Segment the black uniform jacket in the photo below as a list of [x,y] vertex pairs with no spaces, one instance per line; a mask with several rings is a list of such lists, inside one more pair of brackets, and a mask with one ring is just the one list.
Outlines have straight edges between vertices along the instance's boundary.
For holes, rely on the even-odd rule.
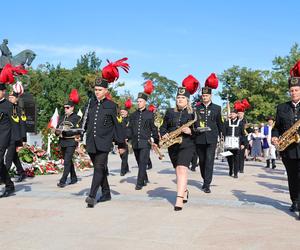
[[[187,110],[186,109],[178,111],[175,111],[173,107],[169,109],[168,108],[164,117],[163,123],[160,129],[160,133],[162,137],[163,136],[167,133],[174,131],[183,125],[192,120],[194,120],[194,113],[189,114]],[[183,139],[182,143],[180,144],[180,148],[193,147],[194,147],[194,140],[193,135],[189,135],[184,133],[180,133]],[[193,125],[190,126],[193,134]]]
[[[276,115],[275,124],[272,130],[272,137],[278,137],[280,136],[287,130],[296,122],[300,119],[300,107],[299,103],[295,108],[291,101],[278,105]],[[292,143],[291,145],[287,147],[284,151],[280,152],[281,156],[286,158],[293,159],[300,159],[300,144],[296,143]]]
[[108,152],[111,150],[112,142],[113,141],[118,144],[119,148],[125,148],[125,141],[126,135],[117,119],[117,105],[112,101],[105,98],[98,102],[98,99],[92,99],[89,106],[86,124],[85,128],[86,132],[86,148],[88,153],[96,153],[96,151]]
[[[218,105],[211,103],[206,107],[202,102],[197,108],[196,110],[197,114],[197,120],[194,126],[196,131],[195,142],[197,144],[216,144],[217,142],[218,137],[221,133],[224,134],[224,124],[222,118],[221,111],[221,107]],[[210,131],[202,132],[198,132],[196,129],[200,127],[208,127],[212,130]]]
[[11,141],[12,123],[12,117],[11,119],[13,105],[8,101],[8,100],[4,99],[0,101],[0,148],[7,148]]
[[127,138],[131,141],[133,149],[137,149],[151,147],[149,141],[151,137],[153,138],[155,143],[158,144],[159,140],[158,136],[158,132],[157,128],[154,124],[154,114],[146,109],[141,110],[143,111],[137,110],[131,114],[129,118],[129,122],[127,130]]
[[[59,140],[59,143],[61,147],[66,147],[77,146],[78,144],[78,142],[76,142],[74,136],[76,134],[70,131],[66,131],[68,132],[63,132]],[[65,115],[62,117],[60,119],[58,123],[58,127],[64,122],[69,122],[73,125],[72,128],[78,128],[79,126],[78,122],[79,123],[81,119],[81,117],[74,113],[73,112],[70,116]]]

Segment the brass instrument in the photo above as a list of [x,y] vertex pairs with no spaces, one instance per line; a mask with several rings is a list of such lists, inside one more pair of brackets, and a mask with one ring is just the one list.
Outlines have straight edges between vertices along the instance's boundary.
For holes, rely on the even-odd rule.
[[282,151],[286,149],[287,147],[293,143],[299,143],[300,141],[300,136],[298,131],[300,127],[300,120],[298,120],[293,126],[286,131],[279,137],[279,141],[277,147],[276,145],[277,150]]
[[[162,124],[163,120],[163,119],[160,113],[158,112],[157,111],[154,115],[154,125],[157,127],[159,136],[160,139],[160,135],[159,130]],[[156,154],[157,155],[158,155],[159,160],[162,160],[164,158],[164,154],[162,153],[161,152],[158,146],[153,143],[152,142],[151,140],[147,141],[151,144],[152,148]]]
[[[63,136],[62,133],[65,132],[72,132],[79,135],[82,134],[83,130],[82,128],[74,128],[74,126],[71,122],[67,121],[63,121],[59,126],[56,130],[55,128],[55,134],[61,137],[63,137]],[[68,137],[64,137],[65,138],[76,138],[76,135]]]
[[175,144],[181,144],[183,140],[182,133],[182,129],[186,127],[190,127],[192,125],[197,121],[197,116],[195,112],[194,114],[195,118],[194,119],[184,124],[180,127],[173,131],[168,134],[168,137],[161,139],[159,143],[160,148],[167,148]]

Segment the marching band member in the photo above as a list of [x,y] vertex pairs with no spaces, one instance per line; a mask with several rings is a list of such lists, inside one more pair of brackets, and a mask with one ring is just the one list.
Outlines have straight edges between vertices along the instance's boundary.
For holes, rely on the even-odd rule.
[[[273,127],[272,134],[272,142],[276,147],[279,142],[279,136],[283,135],[283,133],[287,131],[292,127],[294,123],[298,122],[300,118],[300,61],[298,61],[290,71],[291,76],[288,81],[289,89],[291,100],[287,102],[278,105],[277,108],[274,129]],[[282,156],[282,161],[286,169],[287,173],[290,198],[292,202],[290,209],[291,212],[299,211],[300,205],[300,143],[293,143],[284,150],[280,152],[281,158]]]
[[111,200],[111,196],[110,189],[107,177],[107,163],[108,155],[111,149],[112,142],[114,141],[118,146],[120,154],[125,153],[125,135],[117,118],[117,104],[107,98],[108,94],[108,84],[117,80],[119,76],[118,67],[123,68],[127,73],[129,69],[129,65],[124,62],[128,58],[124,58],[113,63],[109,62],[109,64],[102,69],[102,77],[98,77],[95,82],[94,91],[96,98],[90,101],[87,107],[87,118],[86,123],[84,119],[83,124],[87,125],[83,128],[86,130],[86,149],[93,163],[94,171],[90,192],[86,200],[87,205],[91,208],[95,206],[97,191],[101,185],[102,190],[102,194],[98,202],[103,202]]
[[[154,114],[150,111],[146,109],[147,100],[149,95],[153,92],[154,88],[152,81],[148,80],[144,86],[144,92],[139,92],[137,101],[138,109],[130,115],[129,119],[129,123],[127,133],[128,140],[131,140],[132,146],[136,160],[138,164],[138,174],[137,181],[135,189],[140,190],[147,185],[148,179],[147,170],[147,166],[149,161],[151,145],[156,148],[159,140],[157,128],[154,124]],[[151,138],[153,138],[154,142],[151,142]]]
[[202,188],[205,193],[211,193],[210,185],[212,181],[213,173],[213,169],[216,149],[218,137],[223,133],[223,123],[220,106],[212,103],[212,89],[216,89],[218,86],[218,80],[215,74],[213,73],[206,79],[205,86],[202,90],[202,101],[200,105],[196,108],[198,119],[194,127],[200,132],[197,132],[195,140],[196,146],[196,150],[199,158],[199,162],[201,174],[204,182]]
[[4,163],[4,157],[5,153],[11,142],[12,124],[13,123],[12,118],[13,105],[5,98],[6,89],[6,85],[4,83],[0,83],[0,171],[1,179],[4,183],[5,184],[5,188],[4,192],[0,195],[0,198],[5,197],[7,197],[13,194],[15,190],[14,185],[14,184],[11,180],[6,167]]
[[13,105],[13,110],[12,119],[13,121],[11,141],[6,154],[5,161],[6,167],[9,171],[13,162],[16,167],[17,172],[18,176],[17,183],[22,181],[27,177],[23,168],[17,152],[16,151],[17,147],[21,147],[26,141],[26,123],[19,107],[18,104],[19,97],[24,93],[24,89],[21,82],[17,82],[17,83],[13,85],[13,90],[9,96],[9,100]]
[[245,138],[244,130],[242,122],[238,119],[237,114],[236,105],[235,108],[231,109],[230,118],[225,124],[225,150],[229,150],[232,154],[233,155],[227,156],[227,159],[229,167],[229,176],[233,176],[231,175],[234,174],[234,178],[238,178],[239,164],[240,154],[242,149],[244,149],[246,143],[245,140],[246,136]]
[[[129,117],[128,113],[132,106],[132,102],[131,99],[127,99],[124,104],[124,108],[123,106],[120,110],[121,121],[121,125],[124,130],[124,134],[128,133],[127,132],[127,128],[129,121]],[[129,152],[128,151],[128,146],[126,143],[126,151],[122,154],[120,154],[121,161],[121,168],[120,175],[123,176],[127,173],[129,172],[128,157]]]
[[[174,207],[174,211],[180,211],[183,207],[183,203],[187,203],[189,193],[187,187],[187,170],[192,160],[195,149],[195,147],[192,135],[192,124],[191,126],[183,127],[179,133],[182,138],[182,143],[178,144],[178,143],[171,145],[168,149],[169,156],[174,167],[176,171],[177,183],[177,192],[176,203]],[[176,101],[176,108],[168,109],[165,115],[160,131],[163,140],[169,139],[169,134],[181,128],[185,124],[191,121],[195,121],[196,118],[190,103],[189,97],[197,91],[199,84],[198,80],[191,75],[190,75],[183,80],[183,87],[179,87],[177,92]]]
[[[79,134],[69,131],[62,131],[56,130],[55,134],[59,135],[59,143],[63,155],[64,163],[64,168],[63,173],[61,178],[57,184],[57,186],[62,188],[66,186],[67,177],[70,173],[71,180],[69,184],[75,184],[77,181],[77,177],[73,161],[73,155],[79,143],[75,140],[75,136]],[[66,126],[70,128],[78,128],[81,117],[77,115],[74,111],[75,105],[79,103],[80,98],[77,89],[73,89],[69,95],[69,99],[64,105],[65,116],[61,117],[58,123],[58,128]]]

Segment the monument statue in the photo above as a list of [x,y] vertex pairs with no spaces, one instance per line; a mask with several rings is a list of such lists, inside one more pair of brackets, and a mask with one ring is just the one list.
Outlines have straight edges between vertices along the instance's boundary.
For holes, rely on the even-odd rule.
[[8,40],[6,39],[4,39],[2,44],[0,46],[1,53],[0,60],[0,70],[7,64],[11,64],[14,66],[20,66],[20,65],[24,67],[25,65],[30,66],[33,60],[35,59],[36,55],[32,50],[27,49],[22,51],[18,54],[14,56],[12,56],[12,54],[10,50],[7,45],[8,44]]

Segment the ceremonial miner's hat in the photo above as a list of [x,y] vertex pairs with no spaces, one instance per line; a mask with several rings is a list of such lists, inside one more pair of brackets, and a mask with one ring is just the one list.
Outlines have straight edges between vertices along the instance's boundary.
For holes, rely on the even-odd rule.
[[138,98],[141,98],[147,101],[148,99],[148,98],[154,90],[154,86],[152,81],[151,80],[147,80],[144,85],[144,92],[142,92],[138,93]]
[[202,88],[202,94],[210,94],[212,93],[212,89],[217,89],[218,85],[218,79],[216,75],[214,74],[216,73],[211,73],[211,75],[206,79],[205,83],[205,87]]
[[79,103],[80,99],[80,97],[77,89],[72,89],[72,90],[69,95],[69,99],[68,100],[64,105],[74,106]]
[[296,62],[294,66],[290,69],[290,79],[289,77],[288,82],[289,88],[290,88],[294,86],[300,86],[300,60]]
[[182,87],[179,87],[177,92],[177,96],[180,95],[186,96],[188,99],[192,93],[193,94],[198,90],[200,82],[194,77],[195,76],[189,75],[182,81]]

